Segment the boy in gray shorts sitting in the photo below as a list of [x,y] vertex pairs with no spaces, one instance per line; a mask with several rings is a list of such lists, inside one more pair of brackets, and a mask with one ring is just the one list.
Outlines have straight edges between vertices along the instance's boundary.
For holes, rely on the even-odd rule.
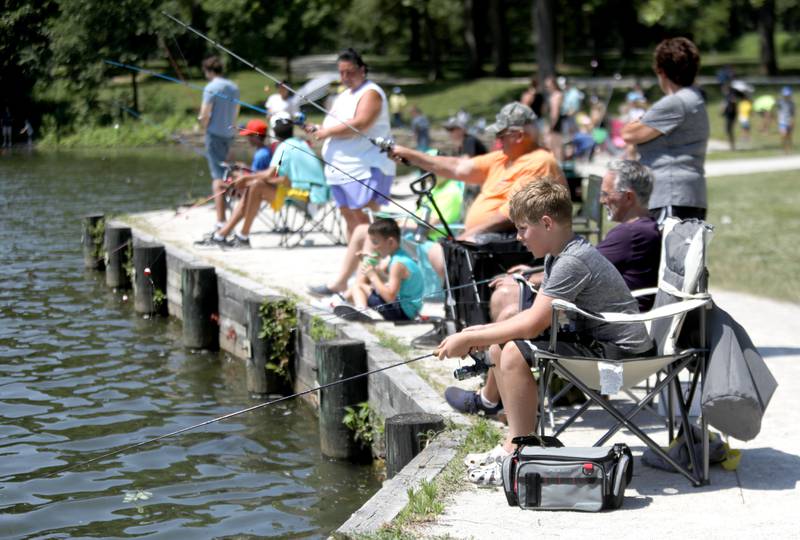
[[[550,341],[542,334],[550,328],[552,300],[559,299],[572,302],[585,311],[638,313],[638,305],[621,276],[611,263],[583,238],[572,232],[572,207],[568,189],[561,185],[546,181],[530,182],[514,195],[510,203],[510,216],[517,228],[518,239],[537,257],[545,256],[545,269],[542,285],[531,307],[504,321],[468,328],[443,340],[435,353],[440,357],[464,357],[470,350],[488,347],[501,399],[507,415],[509,430],[504,443],[474,461],[487,466],[471,470],[470,480],[479,483],[500,483],[499,463],[514,450],[511,441],[514,437],[527,435],[535,430],[538,401],[538,388],[530,369],[534,358],[533,347],[547,349]],[[613,325],[582,319],[570,314],[568,335],[560,332],[556,351],[560,354],[614,359],[645,354],[654,348],[643,323]]]

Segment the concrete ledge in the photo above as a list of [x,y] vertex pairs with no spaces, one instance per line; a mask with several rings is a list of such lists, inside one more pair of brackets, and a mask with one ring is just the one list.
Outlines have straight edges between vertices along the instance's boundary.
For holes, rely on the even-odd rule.
[[393,478],[386,481],[381,489],[358,510],[332,535],[336,538],[351,538],[355,536],[375,532],[392,521],[406,505],[409,500],[408,493],[409,489],[417,489],[423,481],[431,481],[447,466],[456,454],[458,447],[465,439],[466,431],[461,430],[442,434],[434,440]]

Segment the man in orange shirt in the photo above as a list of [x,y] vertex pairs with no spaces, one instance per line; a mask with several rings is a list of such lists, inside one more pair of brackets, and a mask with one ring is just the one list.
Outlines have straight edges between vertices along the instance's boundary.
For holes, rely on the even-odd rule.
[[[459,236],[458,240],[480,241],[480,236],[489,233],[514,232],[514,226],[509,217],[509,199],[520,188],[537,178],[550,178],[566,185],[566,181],[553,154],[539,145],[535,113],[528,107],[518,102],[513,102],[504,106],[496,116],[496,122],[487,128],[501,144],[502,149],[471,158],[462,157],[432,156],[403,146],[394,146],[392,157],[398,160],[405,159],[412,165],[446,178],[452,178],[469,183],[481,184],[481,190],[466,214],[464,232]],[[443,251],[441,245],[435,244],[428,252],[433,268],[443,276]]]

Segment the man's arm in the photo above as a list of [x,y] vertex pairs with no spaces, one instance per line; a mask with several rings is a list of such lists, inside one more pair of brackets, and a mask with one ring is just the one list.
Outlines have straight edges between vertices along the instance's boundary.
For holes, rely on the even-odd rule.
[[424,170],[432,172],[439,176],[456,179],[469,183],[482,183],[485,179],[485,175],[474,167],[471,158],[446,156],[432,156],[428,154],[399,145],[395,145],[392,151],[392,156],[400,159],[404,159],[412,165]]
[[207,129],[210,119],[213,107],[213,101],[204,101],[201,106],[200,112],[198,116],[198,120],[203,130]]
[[437,348],[436,353],[440,359],[446,357],[454,358],[466,356],[471,349],[487,347],[494,344],[503,344],[516,339],[531,339],[537,337],[550,326],[552,305],[553,298],[539,292],[536,296],[532,307],[522,311],[507,320],[486,325],[474,330],[464,331],[447,337]]
[[640,144],[645,143],[663,135],[660,131],[645,124],[638,120],[636,120],[625,125],[622,130],[622,139],[628,144]]
[[501,213],[497,212],[480,224],[464,231],[459,237],[460,240],[470,240],[475,236],[482,233],[495,232],[503,232],[511,230],[514,228],[513,223]]

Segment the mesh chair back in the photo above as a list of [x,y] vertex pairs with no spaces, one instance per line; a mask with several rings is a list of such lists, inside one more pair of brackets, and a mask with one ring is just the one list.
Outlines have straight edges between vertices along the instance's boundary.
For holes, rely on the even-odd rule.
[[[654,308],[674,303],[706,293],[705,264],[707,248],[711,238],[712,228],[700,220],[681,221],[670,217],[664,223],[662,234],[662,252],[659,270],[658,290],[654,304]],[[686,314],[680,314],[672,317],[654,320],[650,325],[650,335],[657,345],[659,355],[669,355],[675,353],[677,340]]]

